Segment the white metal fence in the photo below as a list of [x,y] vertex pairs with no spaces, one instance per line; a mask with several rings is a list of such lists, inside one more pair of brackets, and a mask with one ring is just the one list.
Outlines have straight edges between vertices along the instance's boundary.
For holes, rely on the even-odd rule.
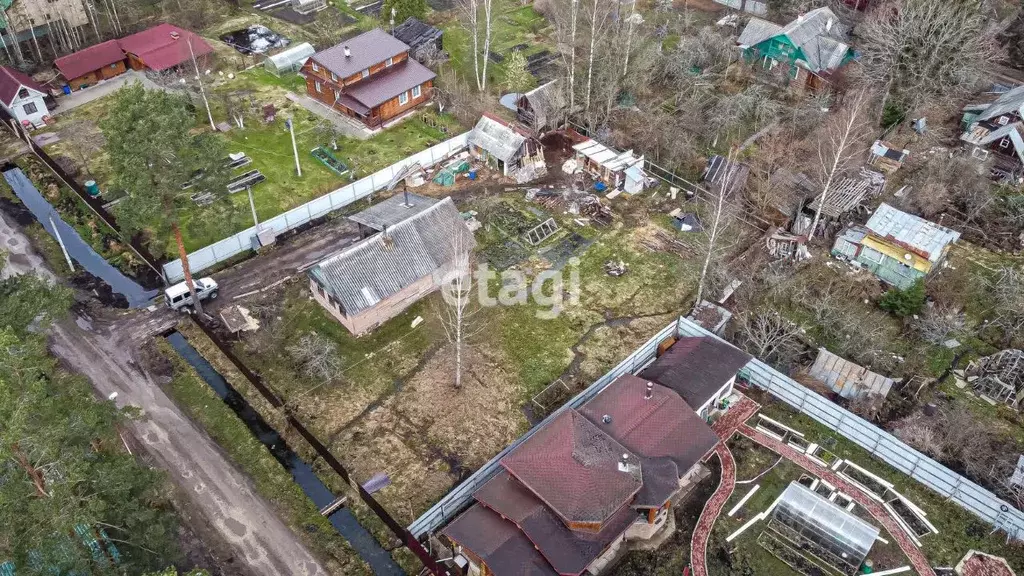
[[500,467],[499,461],[507,454],[533,435],[540,427],[545,425],[563,411],[580,406],[595,396],[614,380],[623,374],[637,372],[655,358],[658,343],[673,334],[677,324],[673,322],[662,330],[614,368],[607,373],[504,449],[410,525],[408,529],[417,538],[435,531],[464,509],[471,502],[473,493],[496,473]]
[[[887,464],[912,478],[1017,539],[1024,540],[1024,513],[1005,502],[984,488],[938,463],[879,428],[771,368],[759,360],[753,359],[744,369],[749,383],[764,389],[777,398],[860,446]],[[684,318],[679,323],[679,336],[716,336]]]
[[[984,488],[952,471],[905,444],[886,432],[781,374],[755,358],[744,369],[747,380],[862,447],[878,458],[1018,540],[1024,540],[1024,513],[1003,501]],[[578,407],[595,396],[618,376],[639,371],[654,359],[659,342],[672,335],[718,337],[685,318],[680,318],[662,330],[613,369],[502,451],[410,525],[408,530],[417,538],[435,531],[464,509],[472,500],[472,494],[498,471],[501,459],[564,410]]]
[[[346,206],[387,186],[397,174],[410,165],[417,162],[426,167],[442,161],[467,146],[469,131],[402,160],[370,175],[265,221],[260,223],[260,230],[272,230],[279,235]],[[255,239],[257,231],[255,226],[190,253],[188,259],[192,273],[196,273],[235,256],[258,245]],[[184,278],[180,259],[163,265],[164,274],[168,282],[177,282]]]

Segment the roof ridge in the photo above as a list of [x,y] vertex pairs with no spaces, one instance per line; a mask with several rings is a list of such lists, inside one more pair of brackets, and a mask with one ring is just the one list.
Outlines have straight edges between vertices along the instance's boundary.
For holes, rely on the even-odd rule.
[[427,208],[393,225],[385,231],[378,232],[351,246],[323,260],[316,265],[317,268],[330,264],[341,258],[365,249],[381,239],[385,232],[389,232],[404,228],[407,224],[415,221],[424,215],[434,212],[439,206],[446,205],[450,205],[454,208],[454,203],[450,196],[433,204]]

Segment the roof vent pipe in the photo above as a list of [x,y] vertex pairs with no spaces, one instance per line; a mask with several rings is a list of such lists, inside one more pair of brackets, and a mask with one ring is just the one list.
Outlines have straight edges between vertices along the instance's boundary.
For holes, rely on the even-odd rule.
[[602,416],[602,422],[605,424],[609,424],[612,422],[612,418],[610,415],[606,414]]
[[618,465],[619,472],[629,472],[630,470],[628,462],[629,454],[625,452],[622,456],[621,460]]
[[828,18],[827,22],[826,23],[826,32],[830,32],[834,24],[834,20],[832,18]]
[[645,396],[644,397],[648,400],[652,398],[653,394],[653,383],[649,382],[647,384]]
[[351,52],[349,47],[346,44],[343,49],[344,49],[344,54],[346,58],[349,58],[351,56]]

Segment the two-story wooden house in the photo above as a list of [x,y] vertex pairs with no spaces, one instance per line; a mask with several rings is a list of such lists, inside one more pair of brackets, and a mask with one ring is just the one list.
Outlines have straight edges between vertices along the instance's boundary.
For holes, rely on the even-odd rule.
[[409,57],[409,46],[380,29],[374,29],[311,56],[301,70],[306,79],[308,95],[346,115],[359,120],[371,128],[375,128],[429,100],[435,73]]

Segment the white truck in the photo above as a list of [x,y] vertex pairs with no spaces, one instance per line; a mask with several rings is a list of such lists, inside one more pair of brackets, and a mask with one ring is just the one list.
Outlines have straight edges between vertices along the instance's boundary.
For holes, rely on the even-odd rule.
[[[178,311],[189,311],[194,307],[194,303],[186,282],[181,282],[165,289],[164,294],[167,305],[172,309]],[[217,298],[219,286],[212,278],[207,277],[193,281],[196,293],[200,301],[212,300]]]

